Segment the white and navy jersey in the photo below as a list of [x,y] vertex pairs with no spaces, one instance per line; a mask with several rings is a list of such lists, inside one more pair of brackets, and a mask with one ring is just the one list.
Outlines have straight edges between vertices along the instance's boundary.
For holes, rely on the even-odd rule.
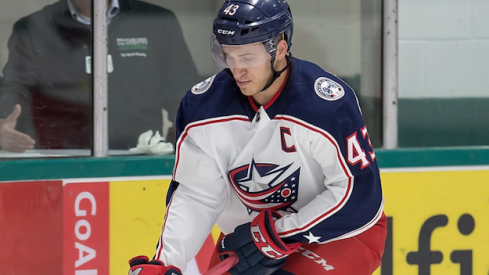
[[289,74],[282,88],[267,105],[258,107],[251,98],[242,94],[230,74],[223,71],[196,85],[189,91],[181,103],[177,119],[177,137],[176,154],[172,185],[167,202],[167,214],[155,257],[170,265],[185,268],[186,262],[193,258],[216,222],[224,234],[232,233],[238,225],[249,222],[263,209],[274,209],[282,216],[275,222],[278,235],[285,240],[307,243],[325,243],[354,236],[367,230],[377,222],[383,212],[383,199],[379,171],[355,94],[345,82],[315,65],[295,58],[291,58]]

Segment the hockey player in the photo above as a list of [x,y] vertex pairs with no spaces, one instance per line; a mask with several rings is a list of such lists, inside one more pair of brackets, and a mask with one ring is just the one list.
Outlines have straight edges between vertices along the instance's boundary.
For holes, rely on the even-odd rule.
[[345,82],[314,64],[291,56],[290,52],[293,30],[292,14],[285,0],[227,0],[219,11],[214,21],[211,48],[217,63],[227,68],[193,87],[182,101],[177,118],[177,144],[173,179],[167,200],[167,209],[162,232],[153,262],[142,256],[131,259],[131,273],[140,275],[181,274],[189,260],[195,256],[216,222],[223,234],[217,245],[211,266],[231,255],[237,256],[239,262],[229,270],[229,274],[258,275],[324,274],[359,275],[371,274],[380,266],[386,234],[386,219],[383,213],[383,196],[377,163],[355,94]]

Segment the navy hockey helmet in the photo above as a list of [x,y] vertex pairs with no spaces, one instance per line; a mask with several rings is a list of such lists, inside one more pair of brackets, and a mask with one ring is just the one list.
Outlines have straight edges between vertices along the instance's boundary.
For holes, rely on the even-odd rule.
[[284,33],[289,49],[292,44],[293,24],[292,15],[288,3],[284,0],[226,0],[220,9],[213,23],[213,31],[215,38],[220,44],[235,45],[240,45],[266,41],[269,39],[278,37],[279,34]]
[[[293,24],[292,15],[288,3],[284,0],[226,0],[220,9],[213,23],[213,35],[211,38],[211,50],[218,65],[225,67],[231,67],[222,51],[222,45],[235,46],[262,42],[267,52],[268,60],[274,61],[278,35],[283,34],[290,50],[292,43]],[[261,58],[258,61],[266,61]]]

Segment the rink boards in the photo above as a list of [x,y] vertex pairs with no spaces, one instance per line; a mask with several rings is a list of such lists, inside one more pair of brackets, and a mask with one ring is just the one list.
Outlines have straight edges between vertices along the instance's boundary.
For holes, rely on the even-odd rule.
[[[170,176],[148,176],[144,177],[105,178],[89,178],[60,180],[1,182],[0,187],[0,244],[0,271],[16,270],[18,274],[31,274],[43,270],[42,274],[74,274],[78,275],[127,274],[128,260],[133,256],[143,254],[152,256],[161,230],[165,209],[166,191],[170,181]],[[385,210],[389,223],[389,228],[382,268],[374,274],[379,275],[428,274],[438,275],[473,274],[489,274],[489,167],[479,167],[388,170],[381,170],[385,200]],[[207,268],[207,262],[219,232],[216,227],[197,257],[189,263],[187,275],[199,274]]]

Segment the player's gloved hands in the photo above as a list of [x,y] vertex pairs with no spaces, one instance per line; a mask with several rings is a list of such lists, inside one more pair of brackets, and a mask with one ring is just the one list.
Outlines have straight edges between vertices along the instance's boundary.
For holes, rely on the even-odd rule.
[[138,256],[129,260],[130,268],[128,275],[182,275],[181,271],[177,268],[173,266],[165,266],[162,261],[157,260],[147,261],[149,260],[147,256]]
[[232,268],[228,272],[233,275],[267,275],[271,274],[285,265],[288,254],[289,255],[299,248],[300,243],[286,244],[281,240],[276,231],[271,210],[264,210],[252,222],[237,226],[233,233],[225,236],[221,241],[219,245],[219,256],[222,261],[230,254],[235,254],[238,258],[238,263]]

